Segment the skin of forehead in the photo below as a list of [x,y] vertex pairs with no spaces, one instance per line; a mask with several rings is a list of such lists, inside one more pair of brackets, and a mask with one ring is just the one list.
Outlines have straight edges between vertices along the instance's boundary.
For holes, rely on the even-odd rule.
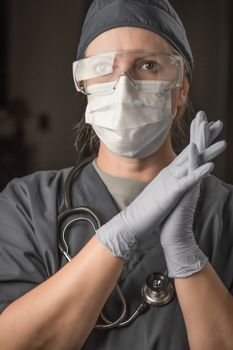
[[128,27],[121,27],[112,29],[101,34],[92,41],[87,48],[85,52],[85,58],[100,53],[111,51],[123,51],[127,50],[144,51],[152,52],[154,51],[162,53],[173,53],[172,48],[165,39],[155,33],[145,29]]

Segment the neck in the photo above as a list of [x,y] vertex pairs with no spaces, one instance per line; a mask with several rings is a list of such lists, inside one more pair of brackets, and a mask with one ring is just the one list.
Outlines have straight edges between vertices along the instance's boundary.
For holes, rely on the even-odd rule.
[[117,155],[113,153],[101,142],[98,157],[96,161],[99,168],[110,175],[124,178],[133,179],[137,179],[142,181],[149,182],[165,167],[169,164],[175,159],[176,155],[173,150],[171,144],[169,136],[164,143],[158,151],[151,155],[145,158],[139,159],[123,157]]

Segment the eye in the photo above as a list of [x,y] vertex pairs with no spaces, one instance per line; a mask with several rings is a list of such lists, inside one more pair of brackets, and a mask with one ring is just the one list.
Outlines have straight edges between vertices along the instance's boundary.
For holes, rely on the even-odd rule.
[[147,71],[157,72],[158,71],[161,69],[161,65],[157,62],[153,61],[147,61],[149,62],[145,62],[141,63],[140,68],[141,68]]
[[112,72],[112,65],[111,65],[107,62],[101,62],[97,64],[93,67],[94,72],[99,75],[104,75],[108,74]]

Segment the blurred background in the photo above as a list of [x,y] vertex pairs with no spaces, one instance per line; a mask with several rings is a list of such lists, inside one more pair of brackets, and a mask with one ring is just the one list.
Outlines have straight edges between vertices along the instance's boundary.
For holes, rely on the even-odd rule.
[[[13,177],[22,176],[38,170],[53,169],[72,166],[76,159],[76,152],[74,146],[74,126],[84,112],[83,99],[76,93],[72,79],[72,64],[74,60],[84,16],[91,1],[83,0],[44,0],[40,1],[32,0],[0,0],[0,190]],[[224,121],[224,129],[222,136],[228,141],[228,150],[218,159],[215,174],[224,180],[233,183],[233,70],[232,66],[233,58],[233,0],[170,0],[183,20],[192,47],[195,60],[195,72],[190,95],[195,111],[205,110],[209,118],[213,120],[220,119]]]

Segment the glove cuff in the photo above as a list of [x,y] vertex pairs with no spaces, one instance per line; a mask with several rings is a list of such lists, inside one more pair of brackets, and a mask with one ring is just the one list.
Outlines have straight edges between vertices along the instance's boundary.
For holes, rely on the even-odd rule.
[[126,261],[130,260],[133,251],[137,248],[138,244],[134,236],[122,222],[119,226],[119,218],[114,217],[114,218],[102,226],[96,231],[96,235],[99,240],[109,249],[114,256],[119,257]]
[[206,257],[204,253],[200,250],[199,246],[197,244],[190,249],[183,250],[182,252],[176,252],[174,255],[174,249],[171,254],[170,250],[166,247],[164,248],[164,252],[167,265],[168,273],[169,278],[183,278],[188,277],[202,270],[208,262],[208,257]]

